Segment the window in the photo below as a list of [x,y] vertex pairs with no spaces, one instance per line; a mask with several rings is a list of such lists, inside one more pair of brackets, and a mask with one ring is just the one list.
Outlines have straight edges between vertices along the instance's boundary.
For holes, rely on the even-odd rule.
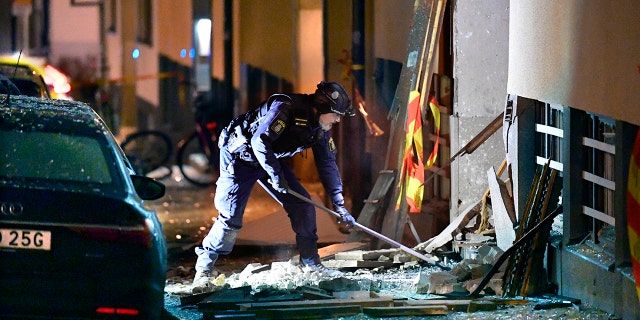
[[550,167],[559,171],[563,170],[562,164],[563,160],[561,149],[561,143],[564,135],[562,127],[563,119],[562,106],[542,103],[538,103],[536,106],[536,140],[535,147],[536,161],[538,165],[545,165],[547,160],[551,160]]
[[151,0],[138,0],[138,14],[139,18],[137,28],[137,40],[138,42],[150,45],[152,44],[152,13],[153,13]]
[[[573,226],[571,232],[571,238],[575,240],[582,239],[592,244],[613,243],[611,239],[615,225],[615,203],[614,198],[616,190],[615,171],[614,165],[616,154],[615,136],[616,126],[616,120],[607,117],[567,107],[539,102],[536,106],[535,119],[535,147],[536,163],[543,166],[549,158],[551,167],[561,171],[564,179],[571,179],[571,190],[562,190],[571,194],[565,208],[576,207]],[[567,125],[574,130],[568,136],[563,126]]]
[[583,209],[585,214],[593,218],[607,223],[611,225],[615,225],[613,196],[615,191],[614,170],[615,144],[614,146],[615,130],[615,121],[609,118],[600,116],[593,114],[587,114],[587,119],[582,138],[585,162],[583,170],[584,187],[583,204]]
[[117,28],[116,29],[117,23],[117,9],[116,0],[106,0],[108,1],[104,1],[103,6],[104,4],[105,24],[106,30],[109,32],[116,32]]

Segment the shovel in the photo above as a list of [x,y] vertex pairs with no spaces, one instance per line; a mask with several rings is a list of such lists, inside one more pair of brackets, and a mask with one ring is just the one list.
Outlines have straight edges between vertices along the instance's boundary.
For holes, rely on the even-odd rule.
[[[405,252],[433,265],[435,265],[445,270],[450,270],[450,268],[443,265],[439,262],[436,258],[428,257],[412,249],[405,246],[400,243],[362,225],[356,222],[353,225],[353,226],[368,234],[388,243]],[[308,203],[339,218],[342,216],[334,211],[326,207],[321,204],[311,200],[300,194],[288,188],[287,193],[291,194],[299,199]]]

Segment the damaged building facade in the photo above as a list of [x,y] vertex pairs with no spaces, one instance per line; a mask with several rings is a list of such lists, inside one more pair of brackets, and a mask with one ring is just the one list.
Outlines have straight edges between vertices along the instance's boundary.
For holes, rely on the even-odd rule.
[[[400,234],[388,234],[407,244],[431,238],[483,199],[491,181],[508,186],[500,202],[492,191],[491,209],[514,214],[516,221],[524,215],[538,168],[548,164],[559,176],[554,180],[560,196],[547,206],[551,210],[561,203],[564,208],[557,221],[563,233],[548,244],[544,262],[549,281],[559,294],[578,299],[626,319],[640,317],[640,309],[632,270],[628,228],[627,187],[629,179],[629,162],[640,120],[640,89],[640,22],[640,5],[637,1],[577,0],[493,0],[487,1],[455,0],[445,2],[431,89],[440,104],[441,119],[438,140],[429,117],[425,126],[425,154],[429,154],[437,141],[439,148],[437,163],[427,170],[423,212],[409,216],[413,232],[402,222]],[[191,103],[195,92],[211,91],[225,116],[241,113],[276,91],[312,92],[319,80],[337,81],[362,94],[364,113],[339,125],[336,135],[350,211],[360,213],[383,170],[399,170],[395,157],[399,148],[392,134],[404,131],[403,125],[392,125],[394,99],[406,99],[397,94],[403,66],[409,61],[409,35],[413,29],[415,7],[444,1],[328,0],[192,0],[179,3],[166,0],[103,0],[99,6],[72,6],[84,1],[33,1],[47,4],[52,33],[60,20],[102,22],[101,34],[91,38],[50,36],[48,57],[53,62],[72,52],[101,60],[104,80],[110,80],[110,103],[120,114],[119,131],[143,129],[169,129],[179,137],[193,128]],[[503,112],[502,128],[471,152],[447,162]],[[296,158],[294,168],[303,181],[317,180],[309,156]],[[197,38],[196,25],[203,20],[210,33],[206,38]],[[503,174],[495,174],[505,158],[507,164]],[[396,201],[390,194],[385,204],[391,208]],[[393,209],[378,213],[393,218]],[[515,230],[495,233],[509,237]],[[369,225],[384,232],[384,226]],[[11,9],[1,10],[7,16]]]
[[631,155],[640,121],[640,109],[635,104],[639,97],[640,72],[637,55],[640,26],[633,17],[640,13],[640,4],[630,1],[625,3],[565,1],[511,1],[510,6],[508,93],[514,96],[514,105],[530,107],[517,122],[518,137],[507,145],[516,147],[517,178],[520,197],[516,201],[522,209],[533,168],[550,160],[552,166],[562,173],[562,238],[550,244],[547,256],[550,280],[557,285],[561,294],[581,299],[626,319],[640,316],[638,298],[632,270],[629,236],[635,244],[637,233],[628,230],[628,217],[639,214],[628,209],[628,183],[635,174],[629,171]]
[[[547,164],[559,173],[556,182],[559,195],[553,203],[548,204],[550,211],[562,204],[562,212],[556,221],[562,232],[561,236],[551,238],[547,249],[545,262],[549,283],[557,287],[558,294],[579,299],[626,319],[638,318],[640,311],[633,273],[629,236],[635,242],[637,234],[628,231],[628,216],[639,213],[629,211],[627,204],[630,163],[640,119],[640,109],[635,104],[639,97],[640,72],[637,55],[640,26],[633,17],[640,13],[640,5],[631,1],[616,3],[601,1],[519,1],[482,3],[454,1],[455,70],[454,112],[467,111],[468,117],[459,121],[457,136],[464,142],[455,147],[453,141],[451,150],[458,150],[470,139],[462,127],[484,109],[476,109],[477,103],[496,105],[496,91],[505,90],[503,127],[480,149],[481,155],[472,154],[452,166],[452,199],[450,208],[452,219],[481,198],[485,188],[473,187],[466,192],[465,187],[456,185],[480,184],[475,177],[466,175],[468,166],[480,166],[476,175],[495,179],[499,164],[503,157],[507,160],[507,184],[511,186],[512,209],[522,219],[534,186],[536,170]],[[492,195],[494,218],[497,211],[510,211],[508,200],[497,203]],[[473,163],[472,158],[481,158],[483,149],[489,161]],[[502,109],[489,109],[491,114],[498,114]],[[497,69],[494,58],[501,60]],[[499,155],[489,159],[494,150]],[[491,29],[499,25],[508,29]]]

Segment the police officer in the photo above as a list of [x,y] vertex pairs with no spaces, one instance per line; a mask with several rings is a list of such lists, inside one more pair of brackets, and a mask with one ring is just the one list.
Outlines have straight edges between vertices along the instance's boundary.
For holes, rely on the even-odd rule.
[[290,189],[309,198],[309,194],[297,179],[285,159],[308,148],[312,149],[316,166],[323,186],[330,197],[335,211],[340,214],[340,222],[350,225],[356,222],[344,205],[342,182],[335,160],[336,148],[329,131],[333,124],[340,122],[342,116],[355,116],[348,94],[340,84],[333,82],[320,82],[314,94],[275,94],[255,109],[232,120],[220,135],[220,173],[215,194],[214,203],[219,212],[217,219],[200,246],[195,249],[198,256],[193,286],[207,286],[210,277],[216,276],[213,268],[218,256],[230,253],[242,224],[244,211],[252,189],[256,181],[283,206],[290,219],[300,257],[300,264],[332,276],[336,276],[341,273],[322,266],[318,253],[315,207],[286,192]]

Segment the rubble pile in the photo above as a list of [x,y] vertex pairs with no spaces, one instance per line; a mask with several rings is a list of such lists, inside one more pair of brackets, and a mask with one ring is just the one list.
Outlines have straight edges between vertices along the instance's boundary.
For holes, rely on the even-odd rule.
[[341,276],[334,277],[299,266],[293,260],[268,264],[250,263],[240,272],[227,275],[222,274],[211,280],[211,286],[203,289],[192,287],[189,278],[183,276],[189,273],[187,269],[169,279],[165,291],[179,299],[178,307],[197,309],[202,315],[202,319],[213,319],[221,316],[264,319],[296,319],[350,317],[354,319],[372,318],[391,317],[452,316],[457,313],[476,314],[507,308],[518,308],[523,312],[532,312],[535,307],[545,303],[553,308],[576,308],[581,302],[550,297],[544,301],[527,299],[500,299],[502,273],[498,273],[488,283],[481,296],[469,296],[502,252],[494,246],[484,246],[477,249],[477,257],[457,261],[446,261],[451,270],[444,270],[408,256],[395,249],[369,251],[355,250],[337,253],[322,263],[344,271]]

